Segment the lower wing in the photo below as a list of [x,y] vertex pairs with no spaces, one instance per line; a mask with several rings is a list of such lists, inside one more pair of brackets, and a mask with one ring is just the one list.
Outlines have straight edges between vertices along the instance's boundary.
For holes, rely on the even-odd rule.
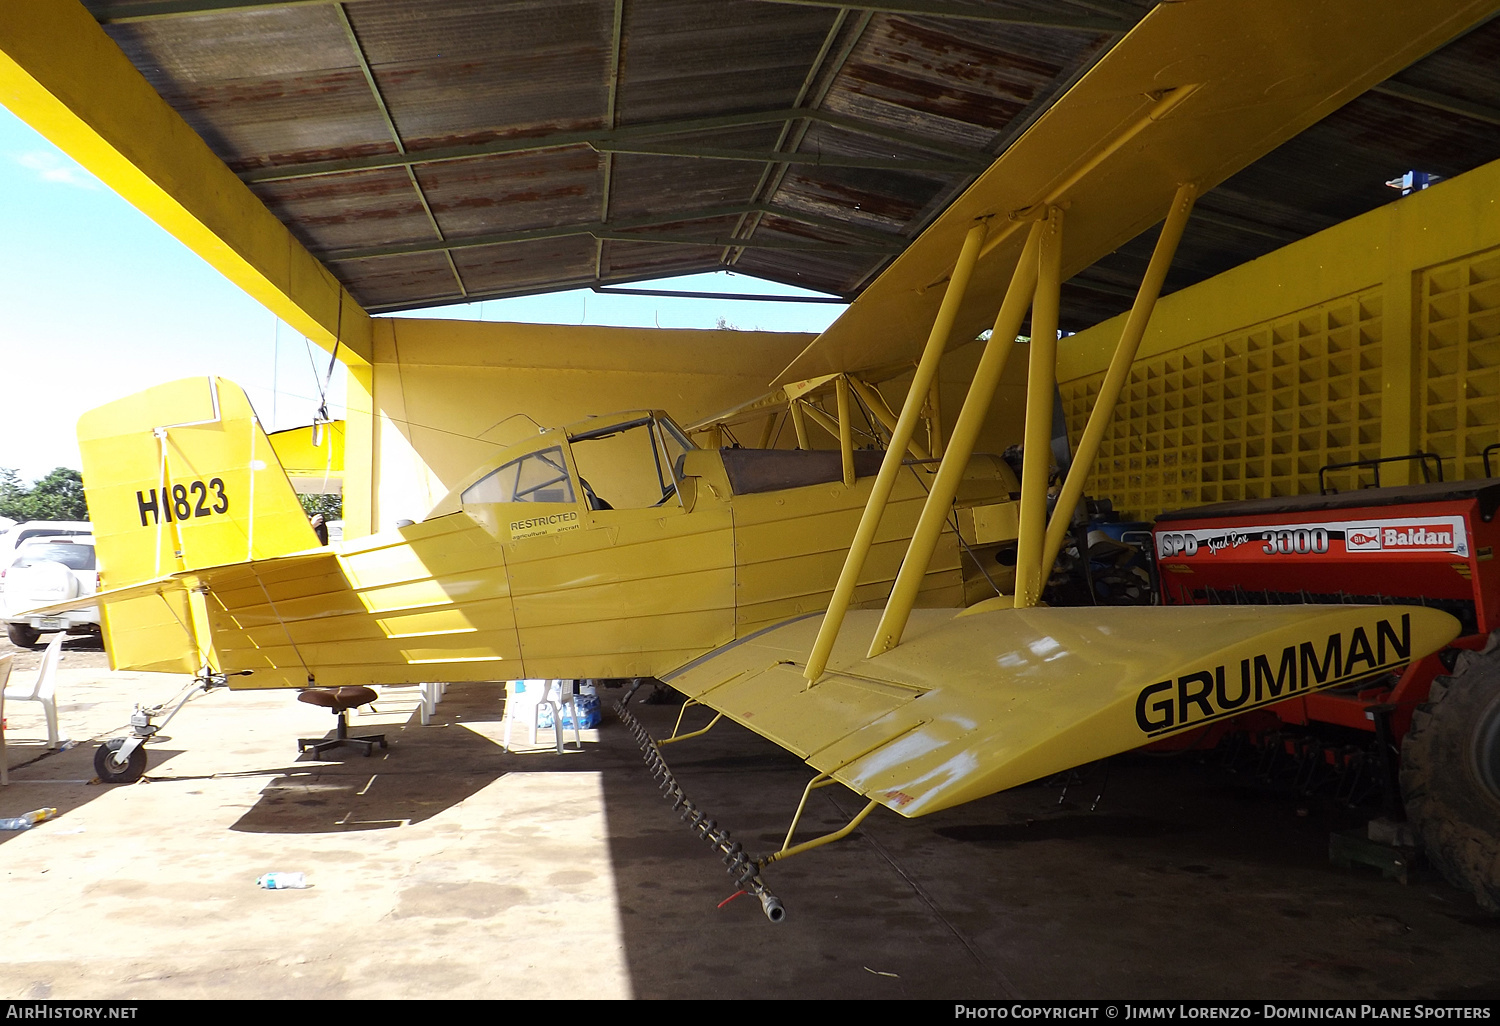
[[673,687],[798,755],[815,769],[907,817],[931,813],[1265,705],[1389,672],[1447,645],[1459,633],[1458,621],[1436,610],[1397,606],[1008,608],[993,600],[965,611],[916,610],[902,645],[873,659],[865,657],[880,611],[850,612],[824,676],[811,687],[802,672],[821,618],[803,617],[731,643],[668,676]]

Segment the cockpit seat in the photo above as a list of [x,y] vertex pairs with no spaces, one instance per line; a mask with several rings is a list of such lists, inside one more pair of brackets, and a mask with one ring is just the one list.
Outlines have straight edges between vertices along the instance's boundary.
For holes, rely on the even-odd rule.
[[580,476],[579,481],[587,503],[591,510],[613,510],[614,508],[611,504],[597,495],[588,481]]

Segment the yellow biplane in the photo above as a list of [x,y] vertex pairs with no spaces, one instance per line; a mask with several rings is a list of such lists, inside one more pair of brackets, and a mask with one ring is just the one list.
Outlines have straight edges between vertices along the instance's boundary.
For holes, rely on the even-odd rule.
[[[711,431],[742,413],[832,390],[837,451],[701,448],[665,412],[644,410],[549,428],[493,456],[419,522],[332,548],[319,547],[243,392],[223,381],[196,379],[163,385],[88,413],[80,423],[85,482],[108,591],[101,595],[108,649],[116,667],[190,671],[243,688],[534,678],[655,678],[797,754],[826,782],[840,782],[869,800],[846,832],[880,804],[908,817],[930,813],[1297,694],[1388,672],[1448,644],[1459,630],[1452,616],[1418,607],[1045,608],[1038,602],[1195,197],[1303,128],[1499,8],[1498,0],[1433,0],[1370,11],[1362,0],[1196,0],[1159,4],[1015,144],[775,381],[771,395],[698,427]],[[1049,523],[1047,498],[1059,283],[1165,217],[1156,249]],[[1031,328],[1023,470],[1019,475],[973,446],[1029,310]],[[967,398],[936,458],[915,436],[944,349],[991,330]],[[883,452],[853,449],[849,405],[869,380],[917,366],[903,409],[883,413]],[[141,773],[140,736],[101,749],[101,775],[118,780]],[[1002,574],[992,558],[1000,545],[1015,547],[1016,566]]]

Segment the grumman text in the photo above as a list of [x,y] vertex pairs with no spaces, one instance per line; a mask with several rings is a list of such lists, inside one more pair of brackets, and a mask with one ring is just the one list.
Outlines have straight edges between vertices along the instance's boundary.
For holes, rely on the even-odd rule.
[[1398,628],[1382,617],[1370,632],[1360,625],[1345,633],[1331,633],[1324,639],[1305,641],[1240,660],[1238,666],[1217,665],[1146,686],[1138,695],[1135,708],[1137,724],[1146,735],[1155,735],[1236,714],[1244,710],[1293,697],[1304,692],[1335,686],[1393,668],[1410,659],[1410,614],[1402,614]]

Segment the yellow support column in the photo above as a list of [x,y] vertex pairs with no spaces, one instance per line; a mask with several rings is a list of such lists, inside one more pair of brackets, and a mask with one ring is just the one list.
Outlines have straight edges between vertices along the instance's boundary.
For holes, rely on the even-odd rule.
[[[893,488],[906,450],[912,439],[926,393],[936,379],[938,367],[986,235],[986,224],[982,221],[972,226],[966,235],[901,413],[857,529],[804,672],[810,684],[822,675]],[[801,427],[798,419],[800,445]]]
[[352,540],[374,533],[379,529],[378,510],[379,481],[378,438],[379,426],[374,397],[374,366],[367,362],[350,360],[347,364],[345,467],[343,490],[343,512],[345,537]]
[[1034,292],[1037,279],[1037,254],[1045,222],[1034,221],[952,434],[868,653],[871,658],[895,647],[900,640],[963,475]]
[[1046,502],[1051,461],[1050,441],[1052,430],[1053,395],[1056,385],[1057,330],[1060,281],[1062,210],[1053,206],[1044,225],[1038,260],[1038,277],[1033,309],[1025,425],[1014,604],[1017,609],[1037,605],[1042,589],[1042,556],[1046,527]]
[[207,589],[195,578],[187,580],[189,609],[193,637],[196,648],[198,663],[197,669],[205,669],[215,673],[219,672],[220,664],[212,639],[212,624],[206,600]]

